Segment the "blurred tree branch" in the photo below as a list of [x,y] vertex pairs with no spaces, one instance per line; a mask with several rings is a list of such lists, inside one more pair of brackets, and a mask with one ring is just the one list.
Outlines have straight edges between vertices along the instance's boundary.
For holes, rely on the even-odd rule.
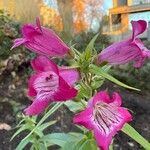
[[73,14],[72,10],[73,6],[73,0],[57,0],[58,9],[61,17],[62,19],[63,27],[63,31],[66,39],[70,40],[72,38],[73,34]]

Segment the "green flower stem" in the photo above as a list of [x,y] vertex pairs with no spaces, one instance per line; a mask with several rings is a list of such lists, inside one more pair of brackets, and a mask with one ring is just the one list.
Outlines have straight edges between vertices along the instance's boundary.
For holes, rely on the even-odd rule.
[[85,75],[86,83],[90,86],[89,76],[86,72]]
[[31,134],[32,136],[32,134],[44,121],[52,114],[61,106],[64,104],[62,103],[56,103],[43,117],[35,127],[23,140],[22,138],[22,141],[26,140]]

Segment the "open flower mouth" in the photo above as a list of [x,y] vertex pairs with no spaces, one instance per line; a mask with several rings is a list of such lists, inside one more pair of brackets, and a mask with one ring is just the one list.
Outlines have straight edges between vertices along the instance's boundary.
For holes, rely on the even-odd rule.
[[93,114],[94,117],[94,121],[101,132],[107,135],[110,133],[112,127],[115,125],[119,124],[119,122],[123,119],[121,115],[118,113],[117,108],[118,107],[113,107],[115,106],[102,102],[100,102],[96,104],[95,107]]
[[47,96],[46,92],[47,93],[50,95],[54,93],[58,88],[59,83],[59,79],[58,74],[57,76],[54,72],[48,71],[47,72],[43,72],[39,74],[37,79],[34,81],[34,85],[35,89],[36,90],[38,94],[37,95],[43,94],[42,95],[45,93]]

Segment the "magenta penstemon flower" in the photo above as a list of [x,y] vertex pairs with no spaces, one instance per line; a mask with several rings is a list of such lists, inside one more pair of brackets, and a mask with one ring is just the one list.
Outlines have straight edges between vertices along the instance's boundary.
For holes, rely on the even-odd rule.
[[129,62],[132,61],[134,62],[134,66],[135,68],[139,68],[143,65],[144,61],[146,58],[150,58],[150,51],[145,47],[144,46],[142,42],[141,42],[139,38],[137,38],[138,35],[143,33],[146,29],[147,25],[146,21],[142,20],[138,20],[140,21],[131,21],[132,26],[133,30],[132,37],[126,40],[119,42],[113,44],[102,51],[98,56],[98,62],[100,63],[104,62],[108,62],[108,63],[113,65],[120,64],[124,64]]
[[28,115],[35,115],[40,113],[48,106],[50,102],[57,101],[63,101],[68,100],[75,97],[77,94],[77,90],[73,87],[75,83],[79,78],[79,74],[77,70],[75,69],[69,69],[62,67],[64,68],[59,67],[58,69],[57,65],[46,57],[44,56],[39,56],[39,57],[33,60],[32,60],[31,64],[35,72],[35,74],[33,74],[29,80],[29,88],[28,95],[34,97],[35,97],[32,104],[26,109],[25,108],[25,113]]
[[23,37],[18,39],[14,40],[14,44],[12,48],[12,49],[21,45],[23,45],[27,48],[36,53],[49,56],[57,56],[61,57],[68,53],[70,48],[51,30],[47,28],[43,27],[41,27],[40,22],[38,17],[36,20],[36,25],[30,24],[25,24],[22,28],[22,33]]
[[102,91],[98,93],[89,101],[88,107],[83,111],[78,114],[74,117],[74,123],[76,123],[82,125],[90,130],[92,130],[93,131],[98,145],[100,149],[101,150],[108,150],[111,143],[112,138],[117,132],[117,131],[121,130],[121,129],[125,123],[131,121],[132,118],[130,113],[125,108],[121,107],[120,106],[122,102],[121,98],[118,93],[114,93],[111,99],[106,91]]

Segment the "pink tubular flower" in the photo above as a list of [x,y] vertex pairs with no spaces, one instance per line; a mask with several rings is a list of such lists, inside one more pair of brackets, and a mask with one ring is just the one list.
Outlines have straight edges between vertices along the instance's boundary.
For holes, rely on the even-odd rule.
[[143,65],[144,61],[146,58],[150,58],[150,51],[148,50],[147,49],[140,40],[136,37],[141,34],[146,30],[147,24],[144,20],[140,20],[138,21],[131,21],[132,26],[133,30],[132,36],[130,39],[126,40],[116,43],[113,44],[102,51],[98,56],[98,62],[100,63],[104,62],[108,62],[108,63],[113,65],[120,64],[124,64],[129,62],[132,61],[134,62],[134,66],[135,68],[139,68]]
[[63,101],[68,100],[75,97],[77,95],[77,91],[73,86],[75,83],[79,78],[79,74],[77,70],[76,69],[58,68],[57,65],[47,58],[48,57],[43,56],[39,56],[39,57],[33,60],[32,60],[31,64],[35,72],[36,73],[32,75],[29,80],[29,86],[28,95],[34,97],[36,97],[35,98],[32,104],[26,109],[25,110],[25,114],[30,115],[36,115],[40,113],[48,106],[50,102],[57,101]]
[[22,28],[22,33],[23,37],[18,39],[14,40],[14,44],[12,47],[12,49],[21,45],[23,45],[27,48],[36,53],[49,56],[56,56],[61,57],[65,55],[69,51],[69,47],[51,30],[47,28],[41,27],[40,22],[38,17],[36,20],[36,25],[30,24],[25,24]]
[[112,138],[117,132],[117,131],[121,130],[121,129],[126,122],[131,121],[132,118],[131,115],[125,108],[121,107],[120,106],[122,102],[121,98],[118,93],[114,93],[111,99],[106,91],[102,91],[98,93],[89,101],[88,107],[83,111],[78,114],[74,117],[74,123],[76,123],[82,125],[90,130],[92,130],[93,131],[98,145],[101,150],[108,150],[111,143]]

